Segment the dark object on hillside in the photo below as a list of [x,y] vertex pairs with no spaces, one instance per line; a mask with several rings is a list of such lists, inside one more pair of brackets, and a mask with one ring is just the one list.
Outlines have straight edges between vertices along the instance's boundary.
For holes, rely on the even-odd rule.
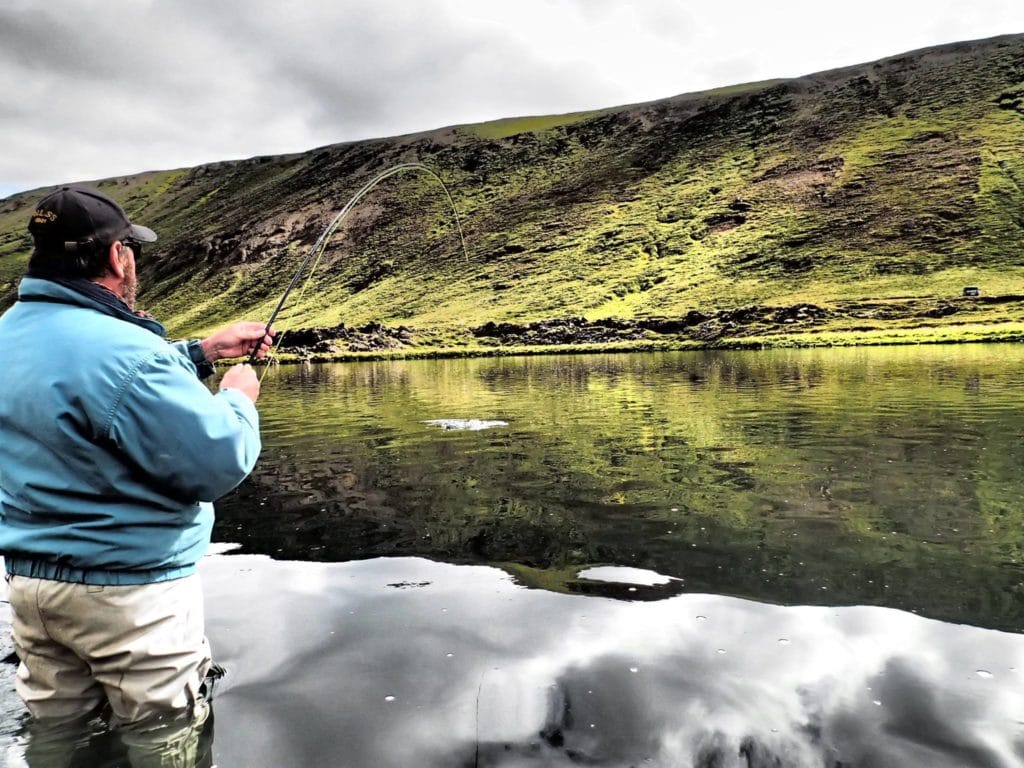
[[659,317],[632,319],[607,318],[590,321],[582,317],[544,320],[526,324],[490,321],[470,331],[478,338],[485,337],[497,339],[499,344],[540,345],[602,343],[653,338],[650,334],[671,335],[694,339],[705,342],[713,341],[742,326],[752,327],[798,324],[812,325],[828,319],[829,311],[812,304],[799,304],[787,307],[752,306],[723,310],[710,314],[692,310],[682,317],[671,318]]
[[320,354],[337,352],[336,344],[344,344],[349,351],[361,352],[392,349],[400,349],[413,343],[412,330],[404,326],[390,327],[371,321],[363,326],[351,328],[342,323],[336,326],[324,328],[301,328],[290,331],[279,344],[278,349],[302,355]]
[[976,297],[980,296],[980,291],[979,287],[975,286],[967,286],[963,288],[963,297]]
[[526,324],[488,322],[471,330],[474,336],[496,338],[503,344],[540,345],[564,345],[594,343],[604,343],[645,338],[643,330],[635,321],[612,318],[589,321],[581,317],[545,320]]
[[959,311],[957,307],[946,302],[940,302],[938,306],[920,313],[925,317],[936,318],[943,318],[955,314]]

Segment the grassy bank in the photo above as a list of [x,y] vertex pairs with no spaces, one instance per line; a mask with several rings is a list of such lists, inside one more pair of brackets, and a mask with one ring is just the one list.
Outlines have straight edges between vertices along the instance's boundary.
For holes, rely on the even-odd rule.
[[[386,167],[415,160],[436,169],[450,189],[464,226],[469,254],[465,259],[448,201],[434,179],[411,173],[393,177],[369,194],[330,241],[321,268],[279,325],[296,328],[377,325],[408,328],[407,356],[436,349],[458,354],[495,354],[473,331],[489,323],[527,326],[572,316],[596,323],[701,316],[715,322],[674,339],[629,338],[627,346],[773,346],[1014,338],[1024,280],[1024,35],[944,46],[797,79],[757,83],[594,112],[510,119],[393,138],[334,145],[295,155],[264,157],[103,180],[97,183],[161,236],[140,265],[141,305],[164,321],[174,336],[199,335],[227,321],[269,315],[283,287],[321,231],[356,190]],[[0,307],[11,303],[31,245],[23,228],[39,191],[0,200]],[[727,315],[757,307],[779,312],[810,305],[822,314],[811,327],[763,317],[753,323],[735,322]],[[979,286],[984,302],[963,303],[963,287]],[[549,345],[505,339],[501,350]],[[599,344],[618,348],[619,340],[601,337]]]
[[714,349],[742,350],[747,349],[821,348],[833,347],[1016,342],[1024,342],[1024,322],[1008,322],[1000,324],[968,324],[852,331],[823,330],[814,332],[785,333],[725,339],[714,342],[702,342],[686,339],[648,339],[599,343],[532,345],[483,345],[464,339],[444,345],[363,351],[342,350],[308,353],[276,352],[272,361],[281,364],[299,364],[309,362],[337,362],[366,360],[431,359],[485,357],[687,351]]

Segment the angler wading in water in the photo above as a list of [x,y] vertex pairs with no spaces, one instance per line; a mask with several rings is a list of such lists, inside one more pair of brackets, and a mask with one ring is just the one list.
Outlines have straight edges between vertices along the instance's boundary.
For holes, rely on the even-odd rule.
[[159,322],[135,310],[136,270],[143,243],[157,240],[154,231],[132,224],[118,205],[94,189],[65,187],[42,199],[28,223],[35,247],[15,305],[0,318],[0,551],[4,556],[19,666],[15,686],[37,722],[56,722],[106,712],[114,725],[207,716],[200,686],[211,664],[196,564],[209,545],[213,516],[212,502],[239,484],[253,468],[261,449],[256,406],[260,385],[251,367],[239,364],[226,372],[215,395],[202,382],[218,359],[266,353],[274,332],[259,322],[237,322],[200,341],[168,343]]

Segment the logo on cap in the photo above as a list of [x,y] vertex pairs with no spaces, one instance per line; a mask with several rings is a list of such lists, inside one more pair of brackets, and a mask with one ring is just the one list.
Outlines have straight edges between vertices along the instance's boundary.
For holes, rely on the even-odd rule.
[[41,224],[51,223],[57,220],[57,214],[53,211],[37,209],[32,216],[32,223]]

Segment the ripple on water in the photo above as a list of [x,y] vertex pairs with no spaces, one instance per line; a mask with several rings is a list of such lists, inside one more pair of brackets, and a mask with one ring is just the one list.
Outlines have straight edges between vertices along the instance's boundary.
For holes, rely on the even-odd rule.
[[422,423],[439,427],[445,430],[458,431],[478,431],[508,426],[508,422],[500,420],[487,420],[471,418],[469,419],[443,419],[427,420]]

